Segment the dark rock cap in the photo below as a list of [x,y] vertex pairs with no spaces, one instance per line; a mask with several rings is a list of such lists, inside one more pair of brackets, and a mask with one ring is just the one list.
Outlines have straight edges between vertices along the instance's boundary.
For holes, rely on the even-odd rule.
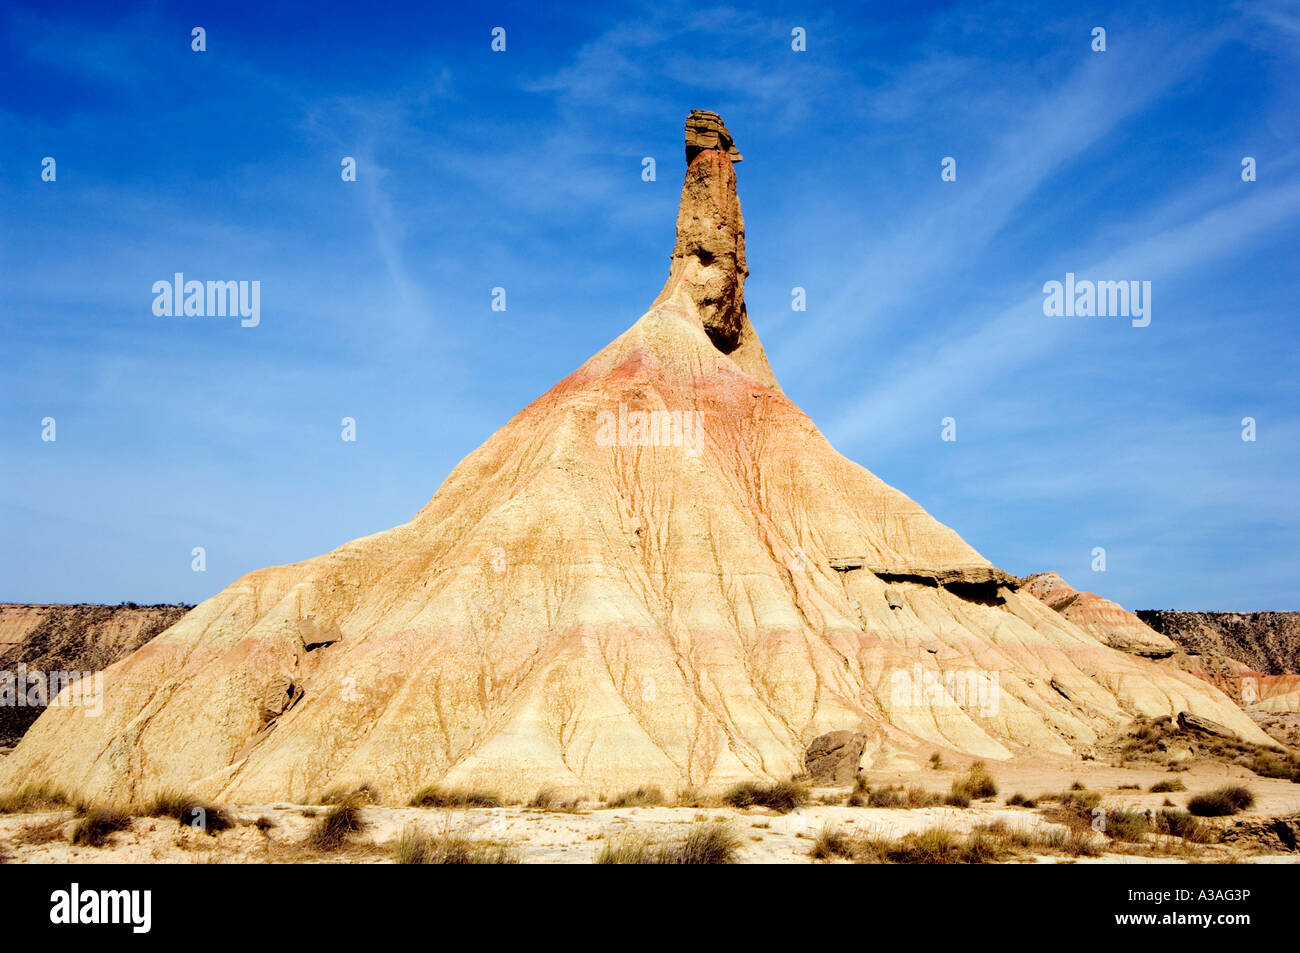
[[686,157],[688,165],[702,150],[711,149],[721,151],[735,164],[744,160],[736,148],[729,132],[720,116],[708,110],[693,109],[685,122],[685,139]]

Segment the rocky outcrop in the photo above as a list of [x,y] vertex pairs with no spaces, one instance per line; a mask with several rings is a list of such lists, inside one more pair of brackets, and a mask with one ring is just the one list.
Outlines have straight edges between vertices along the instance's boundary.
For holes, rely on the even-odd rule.
[[1026,577],[1021,583],[1024,589],[1063,615],[1073,623],[1117,650],[1153,658],[1166,658],[1174,654],[1178,647],[1169,639],[1149,628],[1135,615],[1116,603],[1092,593],[1075,590],[1060,576],[1052,571]]
[[1300,852],[1300,812],[1284,816],[1264,819],[1238,819],[1220,835],[1222,843],[1236,848],[1265,853]]
[[[138,606],[130,603],[114,606],[88,604],[74,605],[0,604],[0,680],[16,676],[20,665],[30,674],[55,672],[72,673],[97,672],[143,645],[183,617],[190,607],[181,605]],[[14,745],[43,709],[40,705],[0,705],[0,746]]]
[[859,771],[862,758],[868,739],[868,735],[850,730],[837,730],[819,736],[812,741],[805,753],[804,762],[805,772],[810,783],[825,786],[840,786],[853,784]]
[[1218,612],[1190,612],[1163,610],[1138,610],[1136,614],[1145,624],[1173,641],[1190,653],[1200,655],[1218,654],[1237,660],[1261,675],[1300,675],[1300,612],[1275,611],[1240,613]]
[[1183,711],[1178,714],[1177,723],[1180,728],[1206,735],[1231,739],[1236,739],[1236,733],[1215,721]]
[[744,285],[748,272],[745,250],[745,229],[733,164],[741,159],[721,118],[709,111],[693,110],[686,124],[687,167],[679,208],[676,239],[667,282],[654,304],[663,304],[679,293],[689,298],[709,339],[718,350],[730,356],[737,366],[771,390],[780,390],[749,319],[744,299]]
[[719,115],[711,111],[694,108],[688,116],[685,125],[685,146],[686,160],[688,167],[702,150],[715,150],[721,152],[733,163],[742,162],[742,157],[734,144],[730,133]]
[[[411,521],[303,562],[251,572],[200,605],[164,633],[106,669],[103,716],[85,720],[51,707],[0,765],[0,789],[48,780],[75,795],[129,800],[168,787],[235,803],[309,798],[335,786],[370,785],[389,801],[403,801],[425,784],[472,785],[530,797],[543,785],[599,791],[642,785],[709,787],[800,773],[813,739],[848,726],[868,737],[863,757],[875,765],[924,757],[937,748],[986,759],[1083,753],[1140,715],[1201,714],[1255,741],[1268,739],[1223,693],[1201,680],[1109,646],[1031,595],[997,583],[996,567],[914,501],[837,452],[777,386],[743,305],[744,235],[729,148],[717,148],[699,148],[688,169],[669,281],[652,307],[629,329],[523,410],[459,464]],[[949,589],[981,573],[998,599],[967,598]],[[831,560],[856,555],[873,571],[835,571]]]
[[[1231,613],[1129,612],[1115,603],[1091,593],[1077,591],[1055,572],[1031,575],[1021,581],[1025,590],[1114,648],[1155,659],[1209,682],[1232,698],[1234,702],[1253,711],[1281,713],[1300,711],[1300,676],[1292,674],[1265,674],[1223,650],[1230,648],[1256,660],[1288,665],[1286,651],[1293,613]],[[1156,623],[1162,632],[1145,625],[1144,618]]]

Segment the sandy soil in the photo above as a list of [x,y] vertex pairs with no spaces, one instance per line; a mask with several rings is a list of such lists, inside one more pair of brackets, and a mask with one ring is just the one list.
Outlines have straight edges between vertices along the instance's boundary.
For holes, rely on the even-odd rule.
[[[812,803],[785,815],[762,809],[666,807],[604,809],[596,801],[572,811],[544,811],[515,806],[486,809],[426,809],[371,806],[364,809],[365,830],[339,852],[319,852],[302,846],[324,808],[289,804],[244,805],[233,810],[238,826],[213,836],[166,819],[138,818],[101,848],[74,846],[67,840],[75,820],[71,812],[0,815],[0,854],[9,863],[209,863],[390,862],[398,839],[408,824],[434,834],[452,834],[514,846],[524,863],[591,863],[607,839],[634,832],[659,840],[679,839],[693,821],[726,818],[742,836],[741,863],[809,863],[812,839],[825,827],[895,836],[940,825],[960,833],[1000,819],[1009,825],[1029,829],[1055,826],[1037,810],[1004,806],[1006,796],[1018,792],[1030,797],[1065,790],[1076,781],[1102,794],[1108,808],[1159,809],[1167,798],[1181,808],[1192,794],[1231,782],[1245,783],[1256,795],[1256,807],[1232,820],[1300,812],[1300,784],[1258,778],[1235,766],[1201,764],[1176,775],[1189,790],[1170,794],[1145,793],[1152,783],[1175,776],[1158,768],[1119,768],[1091,762],[1064,761],[992,765],[1000,791],[998,798],[968,808],[883,809],[816,803],[823,798],[843,801],[846,790],[815,789]],[[1300,854],[1273,856],[1250,854],[1213,844],[1192,857],[1145,856],[1126,845],[1110,845],[1101,858],[1025,857],[1027,861],[1096,863],[1205,862],[1299,863]],[[942,793],[966,766],[960,764],[936,770],[868,773],[871,784],[918,784]],[[254,825],[259,817],[274,823],[264,831]]]

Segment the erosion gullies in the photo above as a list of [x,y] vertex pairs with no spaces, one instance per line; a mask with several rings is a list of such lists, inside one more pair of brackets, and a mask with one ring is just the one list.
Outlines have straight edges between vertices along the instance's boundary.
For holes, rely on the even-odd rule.
[[1139,610],[1135,613],[1144,623],[1178,643],[1189,652],[1203,653],[1216,652],[1240,660],[1262,675],[1300,675],[1300,612],[1269,611],[1257,612],[1193,612],[1158,610]]
[[[104,717],[89,722],[63,710],[48,710],[0,767],[0,786],[45,781],[91,796],[134,797],[166,786],[236,802],[307,798],[333,786],[368,783],[395,801],[434,781],[530,793],[545,785],[596,790],[655,783],[671,789],[798,773],[810,741],[834,729],[862,733],[865,765],[923,761],[938,747],[993,759],[1082,751],[1136,716],[1194,712],[1261,743],[1267,739],[1221,692],[1197,678],[1112,649],[1026,592],[912,500],[835,452],[809,419],[779,390],[743,303],[744,234],[729,135],[700,118],[692,141],[669,280],[649,311],[609,345],[515,416],[459,465],[412,521],[305,562],[252,572],[194,609],[170,630],[106,670]],[[991,600],[947,585],[966,579],[995,592]],[[688,413],[703,426],[688,439],[676,429]],[[862,561],[860,570],[835,566],[845,557]]]
[[96,672],[139,647],[183,617],[189,607],[181,605],[140,606],[126,603],[116,606],[98,605],[0,604],[0,747],[15,744],[42,710],[51,679],[65,680]]
[[1171,657],[1179,648],[1173,641],[1149,628],[1135,615],[1118,604],[1092,593],[1075,590],[1060,576],[1052,571],[1028,576],[1023,582],[1024,589],[1063,615],[1073,623],[1106,644],[1118,650],[1157,659]]
[[1129,612],[1117,604],[1092,593],[1077,591],[1055,572],[1034,574],[1021,581],[1024,589],[1103,642],[1119,650],[1155,659],[1201,678],[1225,692],[1236,703],[1254,712],[1300,712],[1300,675],[1296,671],[1297,647],[1300,643],[1300,614],[1281,612],[1239,613],[1195,613],[1164,611]]

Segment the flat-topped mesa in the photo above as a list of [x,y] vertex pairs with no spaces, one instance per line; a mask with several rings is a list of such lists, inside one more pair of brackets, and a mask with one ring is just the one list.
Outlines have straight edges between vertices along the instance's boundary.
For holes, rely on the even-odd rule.
[[706,332],[718,349],[729,355],[740,346],[747,324],[743,290],[748,271],[745,258],[745,227],[737,194],[734,164],[742,159],[719,115],[703,110],[693,110],[685,123],[685,142],[688,165],[677,220],[677,235],[669,278],[658,300],[666,299],[679,287],[694,300]]

